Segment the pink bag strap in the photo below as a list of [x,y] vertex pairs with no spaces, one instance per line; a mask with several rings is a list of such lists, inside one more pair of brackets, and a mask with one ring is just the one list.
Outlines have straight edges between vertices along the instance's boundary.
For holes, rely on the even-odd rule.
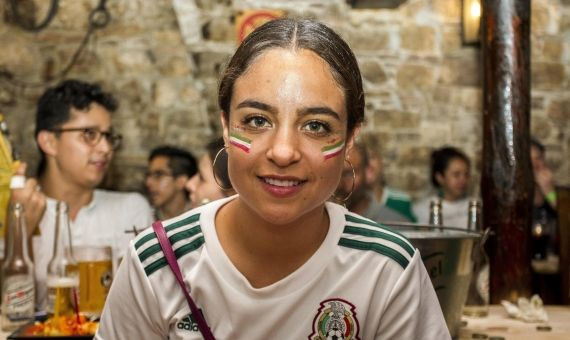
[[174,274],[178,283],[182,289],[191,311],[198,326],[198,328],[202,334],[205,340],[215,340],[215,339],[204,317],[195,304],[183,280],[182,275],[170,242],[167,236],[161,221],[155,221],[152,226],[169,266]]

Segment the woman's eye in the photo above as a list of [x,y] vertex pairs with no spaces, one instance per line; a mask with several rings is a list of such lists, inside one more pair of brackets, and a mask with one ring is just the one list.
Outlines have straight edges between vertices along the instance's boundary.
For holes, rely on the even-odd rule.
[[306,123],[303,129],[309,132],[317,134],[325,134],[331,131],[329,127],[328,124],[322,122],[316,121],[311,121],[307,123]]
[[270,127],[271,126],[269,122],[266,118],[259,116],[253,116],[255,117],[250,117],[246,119],[244,123],[249,127],[258,128]]

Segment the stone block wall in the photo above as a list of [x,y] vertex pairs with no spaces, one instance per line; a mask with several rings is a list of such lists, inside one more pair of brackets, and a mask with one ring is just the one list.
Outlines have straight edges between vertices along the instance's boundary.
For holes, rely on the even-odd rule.
[[[389,184],[418,196],[428,188],[428,162],[431,149],[445,145],[454,145],[461,148],[474,160],[473,177],[478,178],[482,144],[481,81],[480,48],[462,46],[460,32],[460,0],[407,0],[395,9],[353,9],[342,0],[108,0],[107,5],[112,17],[108,26],[96,31],[68,76],[100,83],[120,98],[121,106],[114,119],[116,128],[124,135],[124,146],[116,155],[107,185],[120,190],[140,189],[148,151],[156,145],[168,143],[187,147],[199,155],[204,144],[220,131],[217,97],[218,76],[236,46],[235,20],[240,11],[251,9],[276,9],[284,11],[287,16],[317,18],[337,30],[351,45],[361,64],[367,100],[365,133],[374,141],[384,160],[386,180]],[[34,164],[37,154],[33,138],[33,119],[35,102],[46,86],[40,84],[57,74],[68,63],[84,36],[90,11],[97,6],[99,0],[60,0],[59,11],[49,27],[38,33],[27,32],[15,25],[4,2],[0,6],[0,111],[6,115],[24,159]],[[547,148],[547,159],[560,183],[570,184],[570,2],[566,0],[532,0],[532,133],[544,142]],[[26,0],[33,14],[40,19],[45,15],[50,1]]]

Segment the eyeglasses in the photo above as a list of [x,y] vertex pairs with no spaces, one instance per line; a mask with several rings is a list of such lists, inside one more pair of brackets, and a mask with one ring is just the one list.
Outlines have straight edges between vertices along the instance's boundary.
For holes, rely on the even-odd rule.
[[94,146],[98,144],[103,136],[104,136],[106,140],[111,146],[114,151],[119,148],[121,144],[122,140],[122,136],[113,132],[112,130],[108,131],[102,131],[97,128],[91,127],[80,127],[76,128],[56,128],[48,130],[55,133],[74,132],[81,132],[82,137],[86,144],[90,146]]
[[157,171],[152,171],[145,173],[145,178],[150,178],[154,180],[160,180],[165,177],[174,177],[174,175],[165,171],[159,170],[155,170]]

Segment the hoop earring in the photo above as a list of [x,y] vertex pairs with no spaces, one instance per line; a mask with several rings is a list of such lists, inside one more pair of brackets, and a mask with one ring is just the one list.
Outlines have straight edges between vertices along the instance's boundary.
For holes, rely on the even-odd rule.
[[218,158],[221,153],[228,148],[228,146],[224,146],[217,152],[213,161],[212,166],[213,177],[216,184],[222,191],[225,191],[233,189],[231,186],[231,184],[229,188],[225,188],[221,185],[220,184],[216,176],[216,169],[215,165]]
[[353,193],[355,186],[355,170],[351,162],[347,159],[343,160],[348,163],[351,168],[352,172],[352,185],[351,190],[346,197],[342,198],[337,198],[337,197],[333,195],[333,198],[338,202],[344,204],[347,202]]

